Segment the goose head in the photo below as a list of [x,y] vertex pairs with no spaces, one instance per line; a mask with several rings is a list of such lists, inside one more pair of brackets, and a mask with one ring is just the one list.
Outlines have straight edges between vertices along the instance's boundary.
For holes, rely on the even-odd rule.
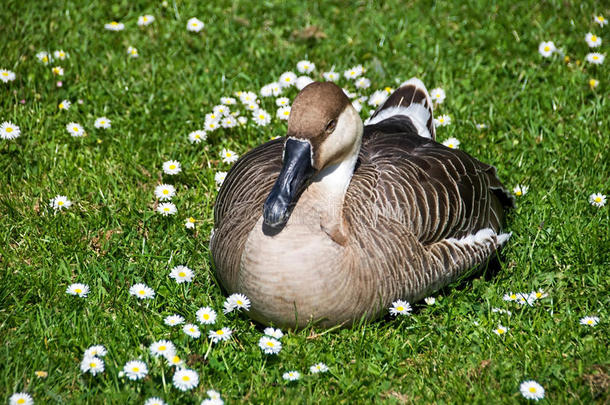
[[283,165],[277,180],[264,204],[263,215],[264,225],[280,231],[287,222],[300,194],[312,180],[318,181],[342,165],[351,171],[347,179],[346,188],[352,173],[360,146],[363,128],[362,120],[340,87],[330,82],[313,82],[305,87],[294,100],[291,108],[283,154]]

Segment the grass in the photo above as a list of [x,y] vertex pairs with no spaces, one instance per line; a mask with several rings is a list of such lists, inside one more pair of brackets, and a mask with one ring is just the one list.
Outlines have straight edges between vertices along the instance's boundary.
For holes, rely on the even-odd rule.
[[[607,66],[583,63],[588,48],[583,38],[589,30],[603,37],[602,54],[610,41],[608,30],[593,23],[593,14],[610,17],[610,9],[589,2],[551,1],[377,2],[167,1],[85,1],[9,1],[2,4],[0,67],[17,72],[16,81],[0,85],[0,121],[9,120],[21,127],[22,137],[0,143],[0,321],[0,400],[6,402],[13,392],[28,391],[38,403],[139,403],[156,394],[170,403],[200,403],[208,388],[219,390],[227,402],[352,403],[383,400],[389,403],[523,403],[518,384],[531,378],[546,388],[545,403],[602,403],[608,394],[607,320],[609,303],[610,217],[608,207],[595,208],[586,201],[592,192],[610,192],[610,170]],[[496,167],[507,187],[525,183],[530,189],[509,217],[507,227],[514,235],[501,256],[501,271],[461,281],[438,292],[435,306],[416,303],[414,315],[329,331],[312,328],[286,334],[279,356],[264,356],[256,345],[263,330],[242,315],[220,316],[219,324],[234,329],[236,338],[209,350],[206,338],[194,340],[163,324],[164,316],[177,312],[193,322],[196,309],[207,304],[219,310],[225,297],[213,275],[208,244],[216,192],[214,173],[230,168],[219,160],[222,147],[241,153],[285,131],[284,122],[211,132],[204,144],[189,145],[186,134],[203,126],[204,115],[224,97],[238,90],[258,90],[306,58],[317,64],[316,76],[334,66],[338,72],[362,63],[373,85],[365,94],[417,75],[431,88],[444,87],[448,96],[436,114],[450,114],[454,123],[438,130],[439,141],[456,136],[463,150]],[[170,338],[200,376],[200,386],[184,394],[171,386],[171,370],[148,355],[148,345],[161,338]],[[176,185],[178,216],[165,218],[154,212],[154,188],[162,180]],[[81,374],[79,364],[84,350],[94,343],[107,346],[106,373],[96,377]],[[504,292],[543,289],[550,295],[529,309],[503,302]],[[132,382],[117,377],[125,362],[141,357],[152,371],[144,381]],[[197,271],[192,285],[178,285],[168,277],[170,267],[183,263]],[[542,40],[552,40],[572,59],[568,64],[559,56],[544,60],[536,51]],[[71,58],[46,67],[35,60],[37,51],[67,50]],[[157,292],[156,299],[139,303],[127,290],[136,282],[145,282]],[[69,210],[54,215],[47,202],[59,193],[75,202]],[[174,177],[162,176],[161,163],[172,158],[183,163],[183,173]],[[76,281],[92,287],[87,299],[65,295],[66,287]],[[82,123],[89,136],[71,139],[64,126],[70,121]],[[186,31],[186,20],[194,15],[206,23],[199,34]],[[331,367],[328,375],[309,375],[308,366],[321,361]],[[103,114],[112,120],[111,130],[93,129],[93,120]],[[58,64],[64,67],[63,86],[58,88],[49,68]],[[578,325],[584,315],[598,315],[602,322],[594,328]],[[301,380],[289,384],[280,377],[291,368],[304,374]],[[127,25],[123,32],[105,31],[102,25],[115,19]],[[157,20],[149,27],[136,26],[138,15],[153,14]],[[198,220],[195,233],[184,228],[184,220],[191,215]],[[510,329],[504,338],[491,333],[499,322]],[[56,109],[63,98],[74,102],[69,112]],[[139,59],[126,58],[129,44],[139,49]],[[491,312],[492,306],[511,309],[512,317]],[[590,77],[602,82],[594,91],[587,86]],[[273,100],[265,99],[266,110],[274,114]],[[48,371],[48,378],[36,378],[36,370]],[[489,129],[477,131],[474,123],[486,123]]]

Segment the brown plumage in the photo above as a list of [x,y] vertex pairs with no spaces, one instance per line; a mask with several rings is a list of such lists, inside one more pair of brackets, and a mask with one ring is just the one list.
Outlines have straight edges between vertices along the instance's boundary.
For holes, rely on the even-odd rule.
[[[287,136],[298,147],[311,147],[312,180],[302,185],[286,223],[274,225],[263,216],[263,205],[274,199],[273,187],[282,169],[285,138],[271,141],[248,152],[232,168],[220,190],[215,207],[215,232],[211,241],[211,249],[218,278],[229,293],[245,293],[252,301],[251,316],[258,321],[286,327],[301,327],[311,320],[325,326],[349,323],[362,317],[372,319],[383,313],[394,300],[403,299],[414,302],[447,284],[471,268],[484,262],[509,236],[500,233],[505,207],[512,205],[512,198],[499,181],[494,168],[478,161],[464,152],[447,148],[424,136],[433,137],[432,108],[423,83],[415,80],[406,83],[377,111],[363,131],[359,118],[353,114],[351,105],[336,86],[326,83],[309,85],[294,101]],[[347,133],[355,134],[351,146],[342,146]]]

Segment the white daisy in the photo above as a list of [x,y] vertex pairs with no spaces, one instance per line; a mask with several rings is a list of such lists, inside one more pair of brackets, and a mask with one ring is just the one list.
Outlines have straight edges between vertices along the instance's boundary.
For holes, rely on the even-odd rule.
[[257,101],[257,95],[253,92],[248,91],[244,92],[241,92],[239,96],[241,102],[246,105],[252,103],[256,103]]
[[208,307],[201,307],[196,313],[197,320],[202,324],[206,325],[213,324],[214,324],[217,318],[217,314],[212,308]]
[[452,149],[459,149],[460,141],[457,139],[453,137],[451,137],[441,143],[445,146]]
[[401,315],[410,315],[412,310],[411,305],[407,302],[402,300],[398,300],[394,302],[393,302],[391,307],[389,309],[390,314],[394,316]]
[[295,87],[299,90],[301,90],[314,81],[314,80],[307,76],[301,76],[299,77],[298,77],[295,83]]
[[593,326],[597,325],[599,321],[599,317],[593,316],[587,316],[580,319],[580,324],[589,326]]
[[210,330],[208,334],[209,339],[214,343],[218,343],[220,341],[225,341],[230,339],[232,334],[232,330],[226,327],[216,330]]
[[285,106],[279,108],[276,113],[277,118],[281,120],[288,120],[290,115],[291,107],[289,106]]
[[146,26],[151,24],[155,21],[155,17],[151,15],[144,15],[138,17],[138,21],[137,22],[138,26]]
[[144,403],[144,405],[167,405],[161,398],[155,397],[150,397],[152,398],[148,398]]
[[276,106],[280,107],[289,106],[290,104],[290,99],[286,97],[279,97],[281,98],[277,98],[275,101]]
[[364,72],[362,65],[357,65],[345,71],[343,75],[347,79],[348,79],[352,80],[357,78],[363,74]]
[[269,113],[262,109],[258,109],[253,115],[253,120],[257,125],[261,126],[265,126],[269,124],[271,120],[271,117]]
[[230,150],[223,148],[221,152],[221,158],[224,163],[232,163],[238,160],[239,156],[234,152]]
[[550,57],[556,50],[556,48],[553,42],[552,41],[544,42],[544,41],[539,44],[539,48],[538,50],[541,55],[546,58]]
[[63,76],[64,74],[64,70],[61,66],[57,66],[52,68],[52,73],[55,75],[59,76]]
[[201,333],[197,325],[188,323],[183,326],[183,332],[189,336],[195,339],[199,338],[201,335]]
[[606,195],[604,195],[600,193],[594,193],[589,196],[589,201],[591,205],[598,207],[603,207],[606,203]]
[[57,196],[50,200],[50,206],[56,211],[58,211],[64,209],[68,209],[72,205],[71,201],[67,199],[67,197],[61,195],[57,195]]
[[190,217],[185,220],[185,227],[188,229],[193,229],[195,228],[195,224],[196,222],[195,218],[191,217]]
[[260,93],[262,97],[269,97],[273,95],[272,87],[271,84],[267,84],[260,88]]
[[297,63],[297,70],[301,73],[310,73],[314,71],[315,69],[315,64],[307,60],[302,60]]
[[48,52],[43,51],[36,54],[36,58],[42,63],[45,65],[48,65],[51,61],[52,63],[52,59]]
[[430,96],[434,102],[438,104],[442,104],[444,101],[446,97],[445,91],[441,88],[435,88],[430,91]]
[[326,81],[330,81],[334,82],[338,80],[339,78],[339,74],[336,72],[332,70],[331,71],[323,73],[323,76]]
[[11,71],[3,69],[0,69],[0,81],[7,83],[10,81],[14,81],[16,77],[15,73]]
[[104,372],[104,361],[98,357],[90,356],[85,356],[81,362],[80,368],[83,373],[87,373],[88,372],[95,376],[96,375]]
[[589,63],[596,64],[602,64],[604,61],[605,57],[603,54],[597,53],[590,53],[586,55],[586,59]]
[[487,124],[483,123],[478,123],[474,125],[477,130],[482,130],[488,128]]
[[170,160],[163,163],[162,168],[164,173],[169,175],[173,175],[177,174],[182,171],[180,162],[174,160]]
[[281,339],[284,335],[282,331],[278,328],[279,329],[275,329],[271,327],[268,327],[264,329],[264,334],[272,337],[277,339]]
[[88,285],[79,283],[76,283],[69,285],[66,290],[66,293],[71,295],[75,295],[81,297],[86,297],[90,290]]
[[283,87],[277,82],[273,82],[269,84],[271,92],[272,95],[276,97],[282,94],[283,90]]
[[245,106],[246,110],[254,114],[255,112],[259,110],[260,107],[259,106],[257,103],[246,103]]
[[376,91],[372,94],[371,95],[368,100],[368,105],[370,105],[374,107],[378,107],[380,105],[384,103],[388,96],[386,92],[382,90],[377,90],[379,91]]
[[161,184],[156,187],[154,193],[157,198],[161,200],[171,200],[172,197],[175,196],[176,191],[174,186],[173,185],[165,184]]
[[282,350],[282,345],[280,341],[266,336],[260,338],[258,345],[265,354],[277,354]]
[[124,28],[124,24],[119,22],[113,21],[104,25],[104,28],[111,31],[122,31]]
[[178,283],[191,282],[194,276],[194,272],[186,266],[179,265],[171,269],[169,276],[174,279]]
[[[224,401],[221,398],[221,394],[214,390],[209,390],[206,392],[209,397],[209,402],[205,403],[208,405],[223,405]],[[203,401],[202,404],[203,405]]]
[[227,298],[224,303],[224,309],[223,311],[225,314],[231,312],[236,309],[238,310],[243,309],[247,311],[249,310],[251,303],[247,296],[238,293],[234,293]]
[[176,349],[174,345],[171,341],[165,340],[161,340],[152,343],[149,348],[152,355],[156,357],[162,356],[167,357],[172,356],[176,353]]
[[226,116],[221,119],[220,124],[223,128],[233,128],[237,126],[238,125],[238,121],[232,116],[228,115],[230,116]]
[[517,196],[522,196],[528,193],[529,188],[528,186],[520,185],[516,185],[513,189],[513,193]]
[[434,118],[434,123],[436,127],[440,127],[449,125],[450,123],[451,125],[451,117],[447,115],[441,115],[437,118]]
[[430,306],[435,304],[436,300],[434,297],[426,297],[424,300],[426,304]]
[[9,399],[9,405],[33,405],[34,403],[33,399],[28,393],[22,392],[18,392],[20,393],[13,393]]
[[175,354],[172,356],[164,356],[166,359],[169,366],[174,366],[178,368],[182,368],[184,363],[183,363],[182,359],[177,355]]
[[517,299],[517,293],[509,292],[511,293],[506,294],[503,296],[503,300],[508,301],[516,301]]
[[220,120],[213,120],[209,119],[211,120],[206,120],[204,123],[204,130],[210,132],[214,131],[221,127],[221,125]]
[[187,30],[193,32],[200,32],[204,27],[204,23],[198,19],[194,17],[190,18],[187,22]]
[[498,335],[502,335],[506,333],[508,330],[508,328],[504,326],[500,325],[498,325],[498,327],[493,330],[494,333]]
[[63,100],[58,104],[58,108],[61,110],[69,110],[71,106],[71,102],[68,100]]
[[221,186],[225,179],[227,175],[227,172],[221,171],[215,173],[215,181],[218,186]]
[[602,39],[598,36],[589,32],[590,33],[587,33],[585,37],[585,41],[587,42],[588,46],[592,48],[601,46],[602,42]]
[[231,112],[229,107],[225,105],[221,104],[213,107],[213,113],[219,116],[225,116],[227,115]]
[[323,363],[316,363],[310,367],[310,372],[313,374],[329,372],[329,368]]
[[175,373],[173,377],[173,383],[176,388],[182,391],[186,391],[194,388],[198,385],[199,381],[199,377],[197,372],[193,370],[187,369],[178,369]]
[[597,88],[599,85],[599,81],[593,78],[591,78],[588,83],[589,83],[590,88],[593,89]]
[[300,377],[300,373],[297,371],[287,371],[289,372],[285,372],[282,377],[283,377],[284,380],[293,381],[295,381],[299,379]]
[[139,56],[138,50],[135,47],[129,46],[126,51],[129,56],[129,57],[134,58],[138,58]]
[[295,84],[297,77],[295,73],[291,72],[285,72],[280,75],[278,82],[279,83],[281,87],[289,87]]
[[232,97],[221,97],[220,101],[221,101],[222,104],[229,105],[235,105],[236,103],[236,99]]
[[171,315],[167,316],[164,320],[164,323],[169,326],[174,326],[182,324],[184,322],[184,318],[180,315],[174,314],[175,315]]
[[517,297],[516,302],[521,305],[524,305],[533,306],[534,303],[536,299],[529,294],[525,293],[517,293]]
[[131,380],[138,380],[144,378],[148,372],[147,365],[143,362],[139,360],[133,360],[127,362],[124,367],[123,371],[126,377]]
[[81,137],[85,135],[86,134],[83,128],[80,124],[72,122],[66,125],[67,132],[68,131],[72,137]]
[[150,299],[154,298],[155,294],[155,292],[153,289],[142,283],[137,283],[130,287],[129,292],[130,294],[135,296],[140,299]]
[[97,128],[107,129],[111,127],[111,120],[105,117],[100,117],[96,119],[94,123],[94,127]]
[[527,399],[537,400],[544,398],[545,394],[544,388],[537,382],[532,380],[528,380],[521,383],[520,387],[520,391],[523,396]]
[[356,88],[361,89],[365,89],[369,88],[371,84],[370,80],[364,77],[359,77],[354,84]]
[[247,117],[241,116],[237,118],[239,125],[244,126],[247,122]]
[[598,24],[601,27],[605,26],[608,22],[603,16],[599,15],[600,16],[594,16],[594,22]]
[[170,202],[164,202],[166,203],[162,203],[157,206],[157,210],[160,214],[164,216],[168,216],[173,215],[177,213],[177,210],[176,205]]
[[537,299],[541,299],[547,297],[548,297],[548,293],[545,293],[544,290],[540,289],[537,291],[532,291],[530,294],[530,296],[537,300]]
[[7,121],[4,121],[0,126],[0,138],[5,140],[9,140],[14,139],[20,136],[21,132],[19,127],[11,122]]
[[101,345],[93,345],[86,349],[84,353],[84,357],[102,357],[106,355],[107,353],[105,346]]

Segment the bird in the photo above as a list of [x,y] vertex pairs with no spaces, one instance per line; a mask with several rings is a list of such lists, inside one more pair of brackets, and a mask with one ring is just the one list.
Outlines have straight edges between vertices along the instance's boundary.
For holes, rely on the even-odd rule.
[[436,142],[432,100],[422,81],[413,77],[395,90],[364,123],[343,90],[332,82],[313,82],[302,89],[293,100],[285,136],[260,145],[242,156],[229,171],[219,191],[214,208],[214,228],[209,242],[216,277],[227,293],[244,293],[252,303],[247,315],[259,323],[298,330],[312,324],[323,328],[348,326],[363,320],[373,321],[383,316],[393,302],[400,299],[415,303],[488,261],[508,240],[511,234],[503,230],[507,210],[514,206],[514,198],[498,178],[495,167],[483,163],[461,150],[452,149]]

